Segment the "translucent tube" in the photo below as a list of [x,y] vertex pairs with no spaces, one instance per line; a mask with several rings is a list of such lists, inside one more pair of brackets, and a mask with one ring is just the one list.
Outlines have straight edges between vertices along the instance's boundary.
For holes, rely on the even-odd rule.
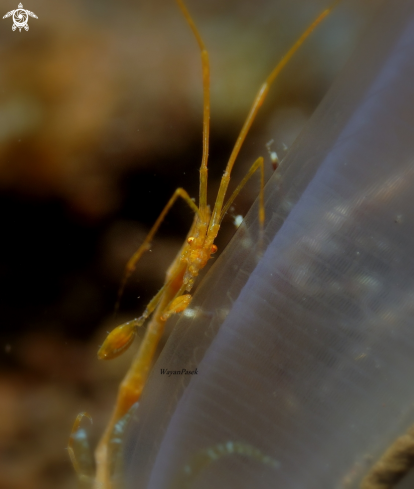
[[[266,226],[262,257],[258,248],[257,206],[253,208],[232,241],[198,289],[187,315],[180,318],[150,377],[134,421],[129,428],[125,464],[128,488],[177,489],[178,480],[181,488],[316,488],[355,487],[381,452],[414,421],[414,166],[414,3],[410,0],[388,1],[360,47],[266,188]],[[197,374],[166,376],[160,369],[197,371]],[[211,457],[203,466],[202,458]]]

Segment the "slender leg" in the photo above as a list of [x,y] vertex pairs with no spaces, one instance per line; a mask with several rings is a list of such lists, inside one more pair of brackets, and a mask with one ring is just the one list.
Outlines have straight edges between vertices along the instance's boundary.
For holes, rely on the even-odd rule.
[[261,173],[260,186],[259,218],[260,226],[262,229],[264,224],[265,219],[264,202],[264,161],[263,157],[259,157],[253,164],[243,179],[234,191],[233,193],[224,206],[220,218],[220,224],[228,210],[240,192],[255,172],[260,168]]
[[326,18],[333,9],[341,0],[336,0],[326,9],[310,24],[272,71],[260,88],[254,100],[253,104],[241,130],[231,154],[225,171],[221,181],[219,190],[212,215],[208,231],[214,233],[220,221],[222,212],[222,208],[230,179],[230,175],[235,162],[243,143],[258,112],[266,97],[270,87],[284,67],[307,38],[322,20]]
[[199,211],[198,207],[183,188],[177,188],[172,196],[160,214],[158,218],[147,235],[143,243],[142,244],[129,260],[126,266],[123,278],[119,289],[115,308],[115,312],[117,312],[126,283],[131,275],[134,271],[138,261],[144,253],[150,249],[152,239],[171,208],[177,199],[181,197],[197,215]]

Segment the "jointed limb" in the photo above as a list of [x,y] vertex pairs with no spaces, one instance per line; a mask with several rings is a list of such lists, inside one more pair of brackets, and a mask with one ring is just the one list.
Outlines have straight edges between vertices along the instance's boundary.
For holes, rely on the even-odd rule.
[[[170,303],[181,289],[182,279],[185,268],[179,259],[179,254],[170,270],[166,284],[151,302],[156,309],[146,331],[136,356],[119,389],[116,405],[109,423],[96,451],[97,472],[96,487],[111,488],[110,462],[113,458],[112,449],[110,442],[117,424],[128,412],[133,405],[139,401],[142,391],[149,373],[156,350],[165,328],[165,322],[161,317],[164,311],[168,309]],[[146,310],[150,310],[152,306],[148,305]]]
[[197,214],[199,211],[198,207],[183,188],[177,188],[172,196],[162,211],[141,245],[129,260],[126,266],[124,274],[118,293],[117,301],[115,307],[115,312],[118,310],[120,302],[126,283],[131,275],[134,271],[138,261],[144,253],[150,249],[152,239],[171,208],[177,199],[180,197],[186,202],[193,211]]
[[80,484],[86,489],[90,487],[94,479],[94,469],[92,456],[86,434],[84,429],[80,427],[81,422],[84,417],[86,417],[92,422],[91,416],[87,412],[82,412],[77,416],[73,425],[69,439],[68,448],[68,452],[73,466],[78,476]]
[[266,97],[270,87],[284,67],[307,38],[322,20],[326,18],[333,9],[341,0],[336,0],[314,20],[293,45],[272,71],[260,88],[254,100],[253,104],[241,130],[229,159],[226,169],[222,178],[217,198],[215,204],[210,223],[209,230],[214,231],[220,220],[225,196],[229,182],[232,169],[244,141],[255,119],[259,109],[263,103]]
[[144,312],[140,317],[122,324],[109,333],[98,352],[98,358],[101,360],[110,360],[122,354],[131,344],[136,334],[137,328],[143,325],[146,320],[152,313],[158,305],[165,290],[170,285],[168,281],[152,299],[146,308]]
[[[183,277],[186,267],[181,259],[183,249],[181,249],[168,270],[165,284],[149,303],[141,317],[118,327],[108,336],[98,353],[99,358],[112,358],[129,346],[135,334],[136,328],[141,325],[153,312],[153,316],[150,321],[136,356],[120,386],[114,411],[96,451],[97,471],[96,488],[111,488],[112,470],[113,466],[110,461],[114,459],[114,451],[118,445],[110,442],[117,438],[114,433],[121,422],[134,404],[138,402],[150,370],[157,347],[164,331],[165,323],[164,314],[170,315],[181,310],[183,306],[175,304],[174,299],[182,295],[184,290],[183,283]],[[197,214],[190,229],[189,235],[193,234],[198,222]],[[117,351],[118,344],[121,344],[121,349]],[[124,347],[121,342],[125,341]],[[185,302],[185,298],[180,300]]]
[[[257,169],[261,168],[261,184],[259,218],[261,229],[264,222],[264,175],[263,158],[258,158],[225,204],[225,199],[233,166],[242,145],[261,105],[264,101],[270,86],[284,66],[311,32],[340,0],[335,0],[331,7],[324,11],[307,29],[270,74],[258,92],[232,152],[222,179],[212,215],[207,204],[207,169],[209,134],[210,104],[209,94],[210,88],[209,76],[210,72],[208,54],[200,35],[182,0],[176,0],[197,40],[201,53],[203,76],[203,154],[200,172],[200,198],[198,207],[182,187],[176,190],[150,230],[144,241],[128,262],[118,295],[117,308],[127,280],[135,269],[137,263],[143,254],[150,249],[152,239],[172,206],[180,196],[195,213],[196,217],[186,241],[168,271],[165,285],[150,302],[141,317],[117,327],[108,337],[98,353],[101,358],[111,358],[125,350],[131,343],[137,329],[153,313],[137,354],[119,389],[116,405],[109,423],[96,451],[97,472],[96,489],[113,489],[113,476],[116,469],[113,464],[116,459],[130,409],[139,400],[155,355],[156,350],[165,328],[165,321],[170,315],[185,310],[191,299],[191,295],[183,293],[190,291],[195,279],[217,248],[214,243],[221,221],[238,194]],[[86,451],[86,445],[82,439],[82,430],[78,427],[83,414],[75,422],[68,451],[78,472],[84,474],[82,457],[79,463],[74,456],[74,447],[82,456]],[[226,444],[229,452],[244,454],[246,446]],[[90,470],[86,464],[86,473]]]
[[[181,267],[182,248],[178,254],[167,273],[167,277],[164,285],[151,300],[140,317],[122,324],[109,333],[98,352],[98,358],[101,360],[107,360],[112,359],[123,353],[131,344],[135,337],[138,327],[142,326],[157,307],[162,300],[164,294],[168,295],[173,303],[176,297],[184,293],[185,287],[182,283],[174,284],[177,276],[177,270]],[[165,319],[171,315],[184,309],[182,305],[172,303],[169,307],[164,307],[163,314],[166,313]],[[198,216],[196,213],[189,234],[191,234],[197,226],[198,220]],[[178,290],[175,296],[169,294],[170,290]]]
[[263,157],[259,157],[253,164],[243,179],[234,191],[233,193],[224,206],[220,218],[220,224],[228,210],[240,192],[255,172],[260,168],[261,173],[260,186],[259,217],[260,227],[263,228],[265,218],[264,203],[264,161]]

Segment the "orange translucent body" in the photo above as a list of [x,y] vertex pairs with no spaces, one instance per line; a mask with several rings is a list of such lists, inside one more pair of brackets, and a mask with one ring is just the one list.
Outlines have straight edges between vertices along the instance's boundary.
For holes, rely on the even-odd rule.
[[[286,64],[312,31],[330,12],[340,0],[335,0],[330,7],[323,11],[311,25],[306,29],[270,74],[260,88],[238,137],[224,172],[214,206],[211,211],[207,203],[208,163],[210,109],[210,72],[208,52],[194,23],[182,0],[176,0],[197,41],[201,52],[203,87],[203,153],[200,171],[199,201],[197,206],[184,189],[178,188],[168,202],[140,247],[128,262],[119,293],[117,307],[126,282],[135,269],[137,263],[143,254],[150,249],[151,241],[168,212],[178,198],[182,198],[195,213],[195,219],[184,244],[167,272],[165,284],[147,306],[142,316],[115,328],[107,337],[98,353],[99,359],[108,359],[116,357],[128,348],[132,342],[136,331],[151,316],[145,335],[130,368],[120,386],[114,411],[95,453],[97,468],[95,487],[101,489],[112,488],[112,471],[111,464],[114,457],[110,442],[116,427],[140,398],[158,345],[164,331],[166,319],[173,314],[185,311],[191,300],[190,292],[199,273],[218,249],[214,243],[224,216],[245,184],[257,170],[261,171],[259,222],[262,227],[265,219],[263,191],[264,185],[264,175],[263,158],[259,157],[253,164],[249,171],[226,202],[225,199],[233,167],[240,150],[260,107],[264,102],[270,86]],[[79,473],[78,465],[72,450],[72,462]],[[71,435],[79,428],[79,419],[77,418]]]

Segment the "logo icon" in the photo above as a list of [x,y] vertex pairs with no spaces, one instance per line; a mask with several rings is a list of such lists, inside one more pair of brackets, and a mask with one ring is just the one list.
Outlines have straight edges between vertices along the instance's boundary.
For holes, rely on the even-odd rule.
[[22,3],[19,3],[18,8],[9,12],[3,16],[3,19],[7,18],[12,16],[13,22],[12,30],[14,31],[18,28],[20,33],[23,27],[27,32],[29,30],[28,21],[28,17],[30,16],[37,19],[39,18],[32,12],[28,10],[24,9]]

